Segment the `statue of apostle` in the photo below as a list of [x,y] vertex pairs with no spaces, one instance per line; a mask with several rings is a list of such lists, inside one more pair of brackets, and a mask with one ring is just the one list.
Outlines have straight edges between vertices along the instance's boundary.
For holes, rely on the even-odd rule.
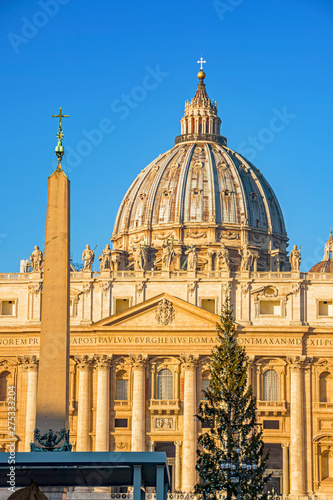
[[221,242],[221,247],[218,253],[217,252],[217,257],[219,261],[219,263],[218,268],[224,271],[229,271],[230,269],[229,251],[228,250],[225,246],[223,242]]
[[147,261],[147,247],[144,245],[139,244],[136,248],[133,247],[134,266],[134,270],[139,270],[143,271],[145,269]]
[[100,271],[108,270],[111,269],[111,251],[110,246],[108,243],[105,248],[104,250],[103,248],[102,254],[103,255],[99,256],[100,266]]
[[34,250],[30,256],[31,265],[33,269],[34,272],[40,272],[42,268],[43,258],[43,253],[40,251],[38,246],[36,246],[35,245]]
[[188,248],[185,252],[185,255],[187,255],[187,260],[186,258],[187,264],[187,270],[190,271],[194,271],[197,269],[198,257],[196,246],[193,242],[191,242]]
[[82,255],[82,259],[84,262],[84,271],[91,271],[92,269],[92,265],[94,261],[95,253],[93,249],[90,249],[89,245],[87,244],[85,249]]
[[241,271],[250,271],[253,260],[253,255],[249,248],[247,244],[245,244],[239,251],[242,260],[241,261]]
[[170,271],[170,266],[175,254],[172,243],[168,240],[164,240],[162,247],[163,248],[162,253],[162,271]]
[[290,253],[289,260],[291,266],[291,270],[294,271],[299,271],[299,269],[301,261],[301,248],[300,246],[298,250],[297,247],[297,245],[294,245],[294,246]]

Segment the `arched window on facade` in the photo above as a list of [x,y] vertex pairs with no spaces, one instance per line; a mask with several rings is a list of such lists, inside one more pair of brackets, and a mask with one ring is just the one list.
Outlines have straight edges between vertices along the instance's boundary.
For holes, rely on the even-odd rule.
[[116,400],[120,400],[127,401],[128,399],[128,376],[126,371],[123,370],[116,373]]
[[319,401],[322,402],[332,402],[333,400],[333,377],[331,373],[329,372],[324,372],[320,374],[319,381]]
[[210,375],[209,371],[207,370],[208,371],[203,372],[202,377],[202,394],[201,399],[203,400],[207,399],[206,398],[203,391],[204,391],[208,388],[210,381],[209,377]]
[[263,377],[263,401],[279,401],[279,387],[278,374],[274,369],[269,369],[264,372]]
[[157,399],[164,400],[168,400],[173,399],[173,374],[171,370],[166,368],[159,370],[157,377]]
[[8,371],[5,371],[0,374],[0,401],[6,401],[7,399],[7,392],[8,378],[10,374]]

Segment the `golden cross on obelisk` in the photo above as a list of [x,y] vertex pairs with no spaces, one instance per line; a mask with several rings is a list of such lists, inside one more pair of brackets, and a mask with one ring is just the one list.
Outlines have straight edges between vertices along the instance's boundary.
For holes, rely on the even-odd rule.
[[69,117],[69,115],[63,115],[62,113],[62,109],[60,106],[59,110],[59,114],[57,115],[52,115],[52,117],[56,117],[59,118],[59,131],[63,130],[62,129],[61,124],[61,119],[64,117]]

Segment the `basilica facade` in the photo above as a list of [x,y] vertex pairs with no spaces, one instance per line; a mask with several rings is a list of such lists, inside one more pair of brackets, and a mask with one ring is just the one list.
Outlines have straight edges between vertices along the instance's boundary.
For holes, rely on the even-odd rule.
[[[172,474],[172,491],[190,493],[198,479],[195,471],[197,436],[205,430],[195,417],[204,390],[209,384],[210,353],[216,342],[216,326],[223,303],[228,295],[233,308],[239,343],[246,348],[249,361],[248,378],[257,399],[258,422],[262,424],[265,446],[271,450],[269,466],[272,477],[269,487],[290,500],[317,498],[323,500],[333,500],[333,297],[332,234],[325,245],[323,260],[306,273],[300,272],[300,251],[296,246],[288,253],[288,239],[280,206],[274,192],[261,172],[242,156],[228,147],[226,138],[221,135],[216,101],[209,99],[204,82],[205,73],[200,69],[198,87],[193,99],[185,103],[185,114],[181,121],[181,132],[172,148],[157,158],[141,171],[128,190],[119,208],[111,241],[98,257],[88,244],[82,255],[84,266],[81,272],[72,267],[70,286],[70,390],[69,394],[70,436],[74,451],[166,451]],[[0,449],[5,452],[11,439],[7,423],[7,387],[16,387],[16,451],[29,451],[35,425],[42,296],[43,292],[43,253],[36,246],[32,253],[30,268],[19,274],[0,274]],[[100,264],[100,272],[93,271],[93,261]]]

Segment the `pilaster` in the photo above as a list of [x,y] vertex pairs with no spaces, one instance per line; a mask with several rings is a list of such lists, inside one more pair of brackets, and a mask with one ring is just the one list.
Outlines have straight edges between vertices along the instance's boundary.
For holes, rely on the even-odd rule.
[[181,449],[182,441],[176,441],[174,442],[175,446],[175,490],[177,491],[181,491]]
[[289,446],[290,446],[288,442],[284,442],[286,443],[282,443],[283,457],[283,481],[282,494],[286,497],[289,493]]

